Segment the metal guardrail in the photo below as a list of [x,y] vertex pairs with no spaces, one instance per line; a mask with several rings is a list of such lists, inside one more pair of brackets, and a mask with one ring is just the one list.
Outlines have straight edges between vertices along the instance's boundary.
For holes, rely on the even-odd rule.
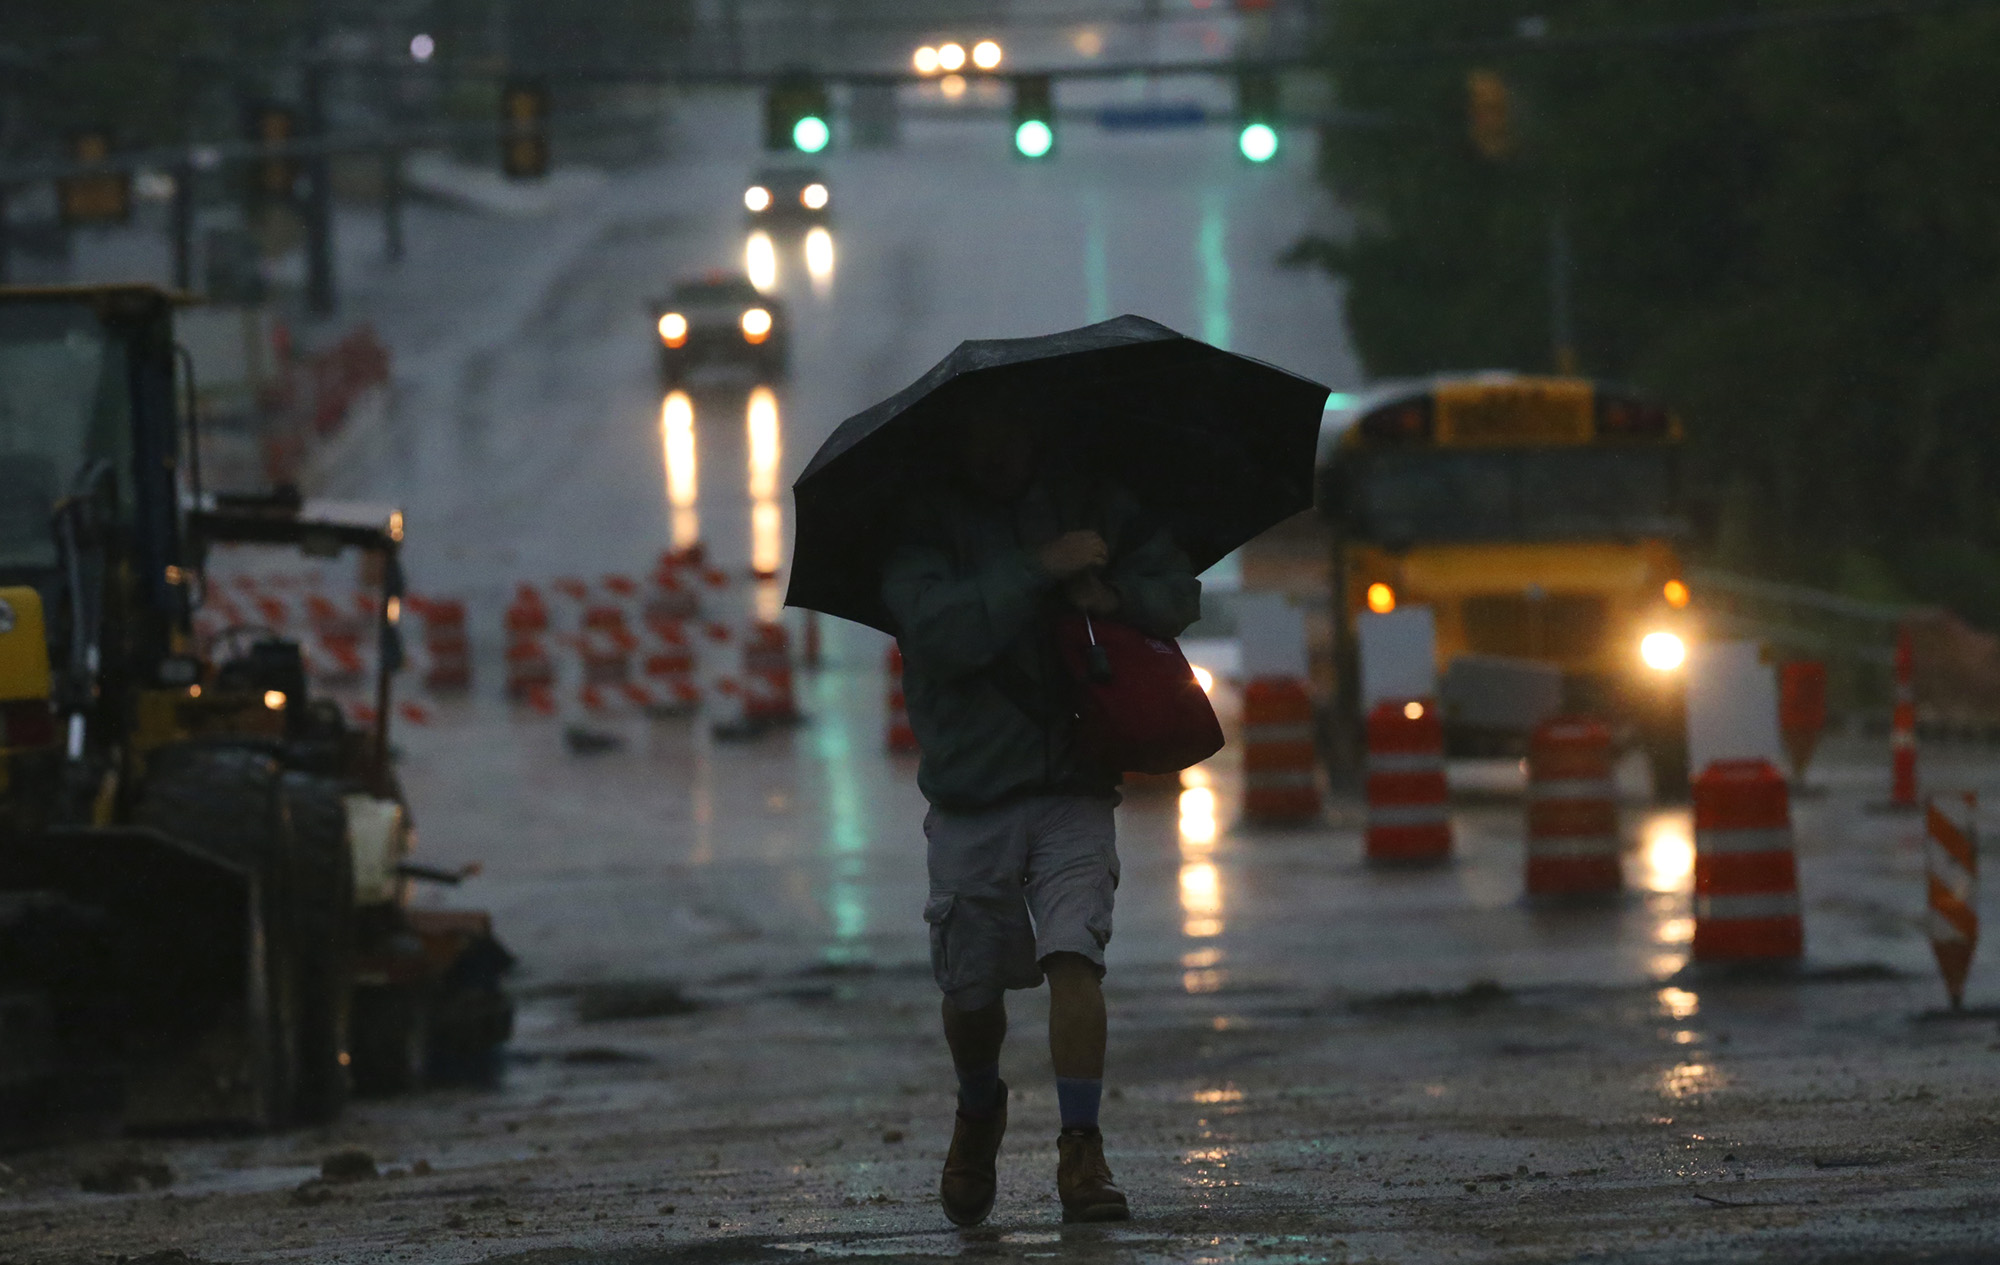
[[1871,677],[1892,667],[1897,630],[1904,622],[1928,609],[1920,606],[1865,601],[1797,584],[1766,580],[1703,568],[1691,568],[1685,573],[1707,626],[1714,632],[1748,638],[1831,661],[1851,663]]

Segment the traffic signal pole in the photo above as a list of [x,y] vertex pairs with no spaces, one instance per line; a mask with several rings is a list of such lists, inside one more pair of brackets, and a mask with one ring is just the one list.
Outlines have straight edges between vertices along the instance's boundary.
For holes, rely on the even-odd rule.
[[[331,316],[334,311],[334,157],[322,145],[306,155],[306,202],[302,216],[306,233],[306,310],[317,316]],[[318,40],[314,40],[314,53],[306,59],[306,80],[302,112],[306,137],[322,141],[326,135],[326,63],[318,54]]]
[[400,262],[404,257],[405,250],[402,215],[403,185],[403,150],[392,146],[383,149],[379,154],[385,257],[391,263]]

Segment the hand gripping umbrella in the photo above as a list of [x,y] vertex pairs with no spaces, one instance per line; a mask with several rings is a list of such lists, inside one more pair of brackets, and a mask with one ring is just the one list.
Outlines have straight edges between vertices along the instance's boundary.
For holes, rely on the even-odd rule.
[[1190,339],[1146,318],[1128,315],[1080,328],[1032,338],[966,341],[907,388],[846,420],[827,439],[794,485],[796,528],[787,603],[897,632],[880,594],[882,572],[914,480],[937,477],[932,453],[969,404],[990,393],[1054,403],[1063,419],[1065,448],[1133,493],[1202,570],[1273,525],[1311,506],[1318,435],[1328,388],[1265,363]]

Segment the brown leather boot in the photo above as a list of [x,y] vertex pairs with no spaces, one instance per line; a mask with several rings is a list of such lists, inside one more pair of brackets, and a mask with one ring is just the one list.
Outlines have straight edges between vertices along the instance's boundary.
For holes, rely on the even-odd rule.
[[1059,1165],[1057,1180],[1065,1221],[1087,1222],[1125,1220],[1130,1216],[1126,1195],[1116,1187],[1104,1156],[1101,1132],[1096,1127],[1063,1129],[1058,1138]]
[[962,1228],[977,1225],[989,1215],[994,1203],[997,1185],[996,1158],[1006,1128],[1008,1091],[1004,1081],[1000,1083],[998,1104],[989,1112],[974,1116],[961,1109],[957,1114],[954,1134],[940,1180],[940,1200],[947,1218]]

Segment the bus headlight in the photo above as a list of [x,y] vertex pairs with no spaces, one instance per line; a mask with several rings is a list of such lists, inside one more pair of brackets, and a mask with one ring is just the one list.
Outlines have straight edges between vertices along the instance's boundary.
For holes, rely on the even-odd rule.
[[1649,668],[1662,672],[1672,671],[1681,667],[1686,660],[1686,644],[1679,635],[1664,631],[1656,631],[1646,635],[1640,642],[1640,657]]

